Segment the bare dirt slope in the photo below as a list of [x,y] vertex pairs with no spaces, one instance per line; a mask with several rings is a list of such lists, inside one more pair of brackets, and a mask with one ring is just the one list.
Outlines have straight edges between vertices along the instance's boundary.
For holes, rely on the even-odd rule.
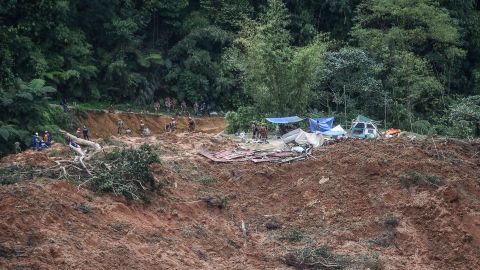
[[[131,128],[134,136],[139,136],[139,129],[140,121],[143,120],[145,124],[150,130],[152,134],[158,134],[165,133],[165,125],[171,122],[171,116],[147,114],[121,113],[90,112],[82,119],[81,124],[90,128],[90,136],[94,138],[102,138],[117,134],[117,123],[118,119],[123,119],[125,128]],[[225,119],[222,117],[194,117],[197,131],[207,133],[218,133],[225,129]],[[176,117],[177,123],[177,129],[179,132],[186,131],[188,127],[186,117]]]
[[[480,143],[443,140],[412,141],[400,138],[382,141],[350,141],[321,148],[309,160],[286,165],[246,163],[214,164],[195,154],[198,149],[222,150],[236,147],[236,142],[226,138],[216,138],[206,134],[160,134],[154,137],[124,139],[128,144],[138,145],[144,142],[158,145],[162,151],[162,161],[151,169],[168,183],[162,194],[154,194],[148,206],[139,202],[129,205],[120,197],[93,193],[74,182],[42,179],[0,187],[0,269],[294,269],[286,258],[289,252],[309,246],[328,245],[335,253],[357,258],[364,256],[379,259],[372,267],[383,269],[480,269]],[[221,199],[227,208],[221,209],[208,203],[205,198]],[[8,157],[3,162],[23,162],[22,155],[31,159],[32,154],[25,152],[16,158]],[[208,175],[217,180],[207,185],[199,183]]]

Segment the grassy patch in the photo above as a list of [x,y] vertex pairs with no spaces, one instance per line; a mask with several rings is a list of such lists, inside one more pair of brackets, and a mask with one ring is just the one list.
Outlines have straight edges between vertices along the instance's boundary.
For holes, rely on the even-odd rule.
[[211,175],[207,176],[199,176],[196,181],[202,185],[207,186],[217,182],[217,180],[214,176],[210,176]]
[[279,237],[279,240],[291,242],[298,242],[302,241],[305,237],[303,232],[297,229],[292,229],[287,232]]
[[0,169],[0,185],[11,185],[23,180],[32,180],[34,175],[34,171],[32,167],[30,166],[26,166],[13,165],[9,166],[1,166]]
[[336,254],[328,247],[322,244],[322,246],[316,247],[307,246],[302,249],[288,253],[284,258],[284,263],[297,269],[367,269],[376,270],[381,269],[382,266],[378,254],[374,254],[371,256],[363,256],[355,257]]
[[76,210],[82,213],[87,214],[92,212],[92,210],[90,206],[84,203],[80,203],[75,206],[75,210]]
[[400,177],[400,182],[401,186],[405,188],[409,188],[415,186],[433,186],[437,187],[443,184],[443,182],[441,178],[437,176],[433,175],[428,175],[419,173],[415,171],[411,171],[406,174]]
[[216,195],[210,196],[210,195],[199,199],[207,203],[208,206],[211,207],[222,209],[223,209],[227,208],[228,202],[228,197],[223,195]]

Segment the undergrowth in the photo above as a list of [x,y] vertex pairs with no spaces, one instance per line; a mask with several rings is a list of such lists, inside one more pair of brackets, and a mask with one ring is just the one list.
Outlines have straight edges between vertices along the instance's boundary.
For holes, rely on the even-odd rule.
[[317,247],[307,245],[303,248],[289,253],[284,257],[284,262],[289,266],[291,266],[297,269],[367,269],[376,270],[381,269],[381,262],[377,253],[370,256],[361,256],[355,257],[336,254],[328,247],[324,245]]
[[279,237],[279,241],[280,240],[291,242],[298,242],[302,241],[305,237],[302,231],[301,231],[297,229],[292,229]]
[[228,202],[228,197],[223,195],[209,195],[199,199],[205,202],[206,202],[209,207],[223,209],[227,208]]
[[212,184],[218,181],[217,180],[214,176],[207,175],[209,176],[199,176],[197,180],[197,182],[205,186],[211,185]]
[[443,182],[441,178],[437,176],[433,175],[428,175],[419,173],[415,171],[411,171],[406,174],[400,177],[400,182],[401,186],[405,188],[409,188],[415,186],[423,186],[421,185],[433,186],[437,187],[443,184]]
[[128,201],[140,199],[148,203],[148,197],[146,196],[147,184],[153,190],[162,188],[162,184],[156,182],[152,173],[149,169],[149,165],[153,163],[159,162],[159,157],[151,146],[144,144],[138,149],[128,148],[114,151],[106,154],[103,166],[97,167],[93,178],[91,186],[94,191],[112,193],[116,195],[124,195]]
[[20,181],[25,180],[32,180],[35,174],[33,167],[29,166],[10,165],[12,166],[4,166],[0,167],[0,185],[7,185],[14,184]]

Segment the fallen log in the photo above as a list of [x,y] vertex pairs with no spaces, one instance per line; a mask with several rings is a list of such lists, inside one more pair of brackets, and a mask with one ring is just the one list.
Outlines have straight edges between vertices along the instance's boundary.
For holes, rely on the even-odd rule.
[[63,130],[60,130],[61,133],[65,136],[69,138],[74,140],[78,145],[87,146],[91,147],[97,150],[101,150],[101,146],[97,143],[79,138]]

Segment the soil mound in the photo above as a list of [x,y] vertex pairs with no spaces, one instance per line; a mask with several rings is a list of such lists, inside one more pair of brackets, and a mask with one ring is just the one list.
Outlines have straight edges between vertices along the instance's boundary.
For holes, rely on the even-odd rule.
[[[149,205],[139,203],[127,204],[122,197],[93,193],[73,181],[56,181],[51,178],[0,186],[0,268],[5,269],[290,269],[306,267],[304,256],[315,247],[329,246],[333,251],[329,255],[344,261],[347,255],[350,261],[364,262],[362,267],[340,266],[335,268],[359,269],[480,269],[480,158],[480,143],[437,139],[417,141],[401,138],[377,141],[349,141],[319,148],[309,160],[288,164],[256,164],[245,162],[222,164],[212,163],[196,154],[199,149],[221,150],[234,147],[238,143],[228,138],[215,138],[207,134],[160,134],[153,138],[132,138],[123,142],[134,145],[144,142],[156,143],[162,152],[160,163],[151,167],[156,176],[166,179],[166,186],[161,193],[154,196]],[[366,255],[369,259],[368,264],[363,261]]]

